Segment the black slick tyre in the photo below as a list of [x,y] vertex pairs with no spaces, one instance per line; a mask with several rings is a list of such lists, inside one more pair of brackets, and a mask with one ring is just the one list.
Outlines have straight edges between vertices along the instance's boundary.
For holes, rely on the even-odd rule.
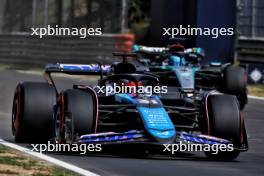
[[58,111],[60,124],[57,128],[59,128],[58,136],[62,143],[66,142],[67,143],[73,143],[80,136],[85,134],[89,134],[95,132],[96,128],[96,114],[97,109],[94,98],[93,94],[87,91],[75,89],[70,89],[63,92],[61,96],[60,108],[59,109],[60,113]]
[[18,84],[16,88],[14,97],[13,101],[12,116],[12,130],[14,138],[16,142],[45,142],[52,138],[53,116],[53,108],[56,101],[56,92],[54,88],[50,85],[46,83],[36,82],[24,82]]
[[[209,135],[221,138],[226,139],[232,142],[233,146],[236,147],[241,145],[241,136],[243,132],[241,124],[241,120],[239,106],[236,97],[231,95],[210,95],[208,99],[208,103],[209,125]],[[219,151],[216,155],[211,152],[205,152],[205,153],[209,158],[219,160],[234,160],[239,155],[240,151],[235,149],[232,151]]]

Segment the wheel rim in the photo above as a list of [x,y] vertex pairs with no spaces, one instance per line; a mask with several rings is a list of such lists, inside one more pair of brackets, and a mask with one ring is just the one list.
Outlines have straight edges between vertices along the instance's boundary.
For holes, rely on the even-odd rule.
[[66,144],[67,143],[72,143],[74,139],[73,133],[73,129],[72,120],[71,116],[68,114],[69,115],[65,115],[64,131],[64,136]]
[[55,116],[55,140],[57,141],[60,137],[60,119],[59,116],[60,118],[60,113],[59,112],[61,111],[58,110]]

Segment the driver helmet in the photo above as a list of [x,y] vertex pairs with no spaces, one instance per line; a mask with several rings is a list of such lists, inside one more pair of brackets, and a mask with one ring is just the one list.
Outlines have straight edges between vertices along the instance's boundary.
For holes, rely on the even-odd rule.
[[176,44],[172,44],[168,45],[168,48],[170,52],[183,52],[185,49],[186,48],[182,45],[178,43]]
[[[131,81],[126,79],[123,79],[119,81],[118,85],[120,86],[131,87],[135,87],[133,89],[129,89],[132,90],[132,92],[128,92],[126,93],[136,94],[136,82],[135,81]],[[143,86],[142,82],[140,81],[138,81],[138,86]]]

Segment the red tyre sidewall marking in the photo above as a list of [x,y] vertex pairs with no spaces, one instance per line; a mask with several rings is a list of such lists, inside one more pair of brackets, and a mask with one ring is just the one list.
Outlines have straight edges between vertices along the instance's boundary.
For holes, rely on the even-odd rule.
[[244,141],[243,140],[244,135],[243,132],[244,119],[243,114],[244,113],[240,112],[240,142],[242,145]]
[[244,80],[246,84],[248,80],[248,78],[247,73],[244,74]]
[[[60,123],[60,134],[58,135],[61,135],[64,133],[64,127],[65,115],[64,111],[65,113],[65,103],[64,96],[62,93],[61,98],[61,108]],[[62,143],[62,141],[61,136],[60,137],[58,142],[61,143]]]
[[207,134],[210,135],[210,122],[209,118],[208,105],[208,97],[210,96],[210,92],[206,95],[205,102],[205,108],[206,112],[207,124]]
[[21,124],[20,125],[21,117],[21,92],[19,87],[16,91],[18,92],[15,93],[16,98],[15,102],[16,108],[15,106],[16,110],[16,114],[15,117],[16,115],[15,119],[13,123],[14,123],[15,131],[15,135],[18,136],[20,132]]

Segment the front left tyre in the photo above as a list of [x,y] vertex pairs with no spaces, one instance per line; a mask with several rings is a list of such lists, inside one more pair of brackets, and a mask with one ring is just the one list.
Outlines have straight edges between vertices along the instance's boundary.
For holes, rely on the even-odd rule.
[[221,138],[226,139],[232,142],[234,150],[230,151],[219,151],[216,155],[211,152],[205,152],[208,158],[219,160],[233,160],[238,157],[240,151],[236,148],[239,148],[246,143],[246,134],[244,122],[243,118],[241,115],[236,97],[231,95],[223,95],[210,95],[207,100],[206,104],[208,104],[207,108],[208,120],[209,124],[208,125],[208,134],[212,136]]
[[53,86],[49,85],[48,83],[36,82],[22,82],[17,85],[15,92],[13,101],[12,114],[12,131],[14,138],[16,142],[46,142],[52,138],[53,118],[53,108],[56,102],[56,92]]

